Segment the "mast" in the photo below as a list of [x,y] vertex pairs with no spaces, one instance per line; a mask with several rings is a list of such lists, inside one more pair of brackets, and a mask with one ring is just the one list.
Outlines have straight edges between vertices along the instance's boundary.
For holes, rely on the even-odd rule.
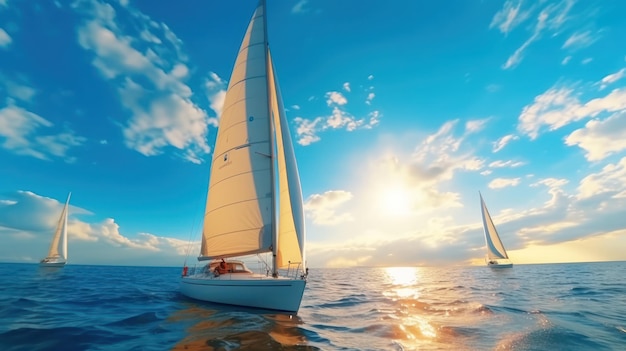
[[266,0],[259,0],[261,8],[262,6],[263,18],[264,43],[266,74],[266,88],[267,92],[266,96],[267,100],[267,111],[270,118],[270,153],[272,164],[270,171],[272,182],[271,186],[272,192],[271,206],[272,218],[271,230],[272,232],[272,277],[278,277],[277,261],[278,239],[278,231],[276,211],[276,186],[274,160],[276,160],[275,149],[276,147],[275,132],[276,134],[274,121],[276,117],[272,113],[270,92],[272,88],[270,85],[269,72],[271,72],[270,68],[268,36],[266,6]]

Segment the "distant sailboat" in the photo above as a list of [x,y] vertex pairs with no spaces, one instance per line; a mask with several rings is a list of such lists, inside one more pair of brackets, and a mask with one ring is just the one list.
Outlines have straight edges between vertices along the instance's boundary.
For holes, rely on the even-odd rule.
[[67,242],[67,227],[68,209],[71,192],[69,194],[60,216],[57,225],[47,257],[40,261],[40,266],[47,267],[61,267],[65,265],[68,257]]
[[492,220],[482,196],[479,191],[484,233],[485,236],[487,253],[486,258],[486,262],[489,267],[498,268],[509,268],[513,266],[513,264],[510,260],[498,234],[495,226]]
[[[261,0],[249,23],[234,66],[226,96],[215,145],[204,217],[203,232],[199,261],[210,261],[199,269],[188,270],[185,265],[180,285],[180,293],[195,299],[218,303],[292,312],[297,312],[304,292],[308,270],[305,266],[305,234],[301,187],[292,143],[268,45],[265,2]],[[244,261],[229,258],[266,253],[272,254],[272,265],[268,263],[264,272],[254,273],[245,266]]]

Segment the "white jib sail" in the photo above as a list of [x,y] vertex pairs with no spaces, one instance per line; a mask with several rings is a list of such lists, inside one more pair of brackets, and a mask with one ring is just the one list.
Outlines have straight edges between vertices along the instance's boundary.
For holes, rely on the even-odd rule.
[[481,209],[483,224],[484,231],[487,247],[488,257],[491,259],[507,259],[508,256],[504,247],[500,239],[495,226],[492,220],[485,203],[481,195],[480,194],[481,205]]
[[301,268],[304,268],[305,260],[304,254],[305,232],[303,207],[301,187],[292,141],[287,124],[283,105],[270,54],[268,49],[268,74],[271,112],[276,136],[276,154],[278,166],[279,215],[277,260],[276,261],[277,268],[285,268],[291,264],[302,264]]

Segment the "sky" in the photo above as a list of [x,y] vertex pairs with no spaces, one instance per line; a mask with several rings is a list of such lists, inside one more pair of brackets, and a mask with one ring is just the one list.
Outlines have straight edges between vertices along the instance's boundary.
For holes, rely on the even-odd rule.
[[[626,45],[626,2],[619,0],[498,1],[494,0],[392,1],[268,0],[268,35],[301,177],[307,236],[308,267],[484,265],[485,247],[478,196],[480,190],[514,264],[626,260]],[[78,0],[0,0],[0,262],[37,262],[45,256],[65,200],[71,191],[69,223],[69,264],[181,266],[197,256],[212,153],[225,91],[241,40],[257,0],[226,1]]]

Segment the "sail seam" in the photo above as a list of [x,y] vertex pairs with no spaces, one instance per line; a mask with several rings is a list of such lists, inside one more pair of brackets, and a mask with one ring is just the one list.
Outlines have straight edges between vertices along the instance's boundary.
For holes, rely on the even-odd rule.
[[[253,76],[247,77],[236,82],[229,86],[227,92],[239,84],[240,84],[245,81],[255,79],[261,78],[265,78],[267,76],[265,75],[260,75],[256,76]],[[245,100],[245,98],[237,101]]]
[[258,169],[252,172],[248,172],[238,173],[233,175],[229,177],[227,177],[217,182],[212,185],[210,185],[209,190],[212,189],[219,184],[225,181],[241,175],[254,173],[259,172],[264,172],[269,170],[271,168],[265,168],[263,169]]
[[212,211],[205,212],[205,216],[217,211],[218,210],[222,209],[238,204],[242,204],[242,203],[254,201],[258,199],[264,199],[271,198],[268,196],[262,196],[264,197],[259,197],[247,199],[235,202],[233,202],[223,206],[217,207],[211,210]]

